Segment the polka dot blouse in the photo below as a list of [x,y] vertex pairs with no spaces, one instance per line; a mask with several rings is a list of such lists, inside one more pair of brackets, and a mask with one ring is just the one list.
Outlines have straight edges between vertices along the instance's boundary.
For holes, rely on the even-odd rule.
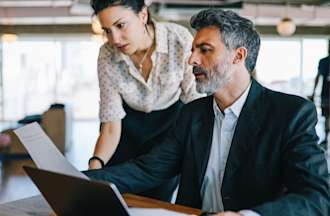
[[191,47],[193,38],[187,29],[176,24],[155,22],[155,35],[156,47],[151,57],[153,64],[148,80],[146,82],[143,77],[128,56],[123,54],[109,43],[105,43],[100,49],[98,61],[98,73],[100,92],[100,110],[99,114],[101,122],[106,122],[123,119],[126,114],[122,105],[123,100],[132,108],[139,111],[150,112],[165,109],[172,105],[180,99],[182,102],[187,103],[204,95],[197,93],[195,85],[195,78],[192,72],[192,67],[188,65],[188,61],[191,51]]

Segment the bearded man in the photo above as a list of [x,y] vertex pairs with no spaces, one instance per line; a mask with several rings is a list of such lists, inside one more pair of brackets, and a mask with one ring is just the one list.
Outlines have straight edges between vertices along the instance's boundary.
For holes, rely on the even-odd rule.
[[176,175],[181,175],[176,203],[202,209],[207,212],[213,212],[219,215],[260,215],[265,216],[330,215],[330,188],[327,180],[328,170],[324,154],[317,144],[318,137],[315,132],[317,117],[315,106],[310,102],[300,97],[273,91],[262,86],[250,76],[256,64],[260,43],[260,39],[251,21],[239,16],[233,12],[214,8],[202,11],[191,18],[191,26],[197,30],[193,43],[189,63],[194,67],[193,71],[196,78],[198,91],[209,94],[209,96],[189,103],[184,107],[180,116],[165,140],[155,147],[149,153],[122,165],[86,172],[87,175],[94,179],[109,181],[115,184],[122,193],[127,192],[137,193],[157,186]]

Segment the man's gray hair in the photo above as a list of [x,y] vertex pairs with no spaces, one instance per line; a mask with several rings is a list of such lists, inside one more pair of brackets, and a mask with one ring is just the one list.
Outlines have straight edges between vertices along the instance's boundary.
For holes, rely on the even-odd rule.
[[260,38],[254,27],[253,23],[249,20],[240,16],[232,11],[226,11],[221,9],[213,8],[203,10],[192,17],[190,21],[191,27],[197,30],[205,27],[214,26],[218,27],[220,31],[222,41],[228,50],[232,50],[236,49],[240,47],[245,47],[247,50],[247,57],[245,63],[247,70],[251,73],[255,67],[259,51],[260,45]]

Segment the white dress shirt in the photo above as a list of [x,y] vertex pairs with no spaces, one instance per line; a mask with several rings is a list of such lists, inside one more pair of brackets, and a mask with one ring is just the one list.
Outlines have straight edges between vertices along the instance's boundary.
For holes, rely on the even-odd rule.
[[[208,163],[201,190],[201,196],[203,201],[202,210],[209,212],[220,212],[224,211],[224,208],[221,193],[222,182],[223,180],[226,163],[228,156],[237,122],[237,118],[238,119],[243,106],[247,98],[251,85],[251,83],[238,100],[235,101],[231,106],[226,108],[223,114],[219,109],[214,98],[213,107],[215,117],[214,124],[212,142]],[[254,216],[259,214],[249,210],[244,210],[239,213],[245,216]]]

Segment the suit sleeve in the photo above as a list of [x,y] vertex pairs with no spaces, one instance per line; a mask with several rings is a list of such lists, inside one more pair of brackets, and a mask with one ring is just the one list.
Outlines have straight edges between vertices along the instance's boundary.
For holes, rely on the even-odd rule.
[[287,193],[280,198],[271,202],[266,203],[251,209],[262,215],[284,215],[291,216],[300,215],[317,216],[322,215],[326,216],[330,215],[330,189],[328,179],[328,169],[324,153],[317,144],[318,138],[315,131],[315,126],[317,122],[317,116],[315,107],[311,102],[306,102],[298,110],[291,119],[284,139],[286,140],[282,150],[281,168],[283,169],[282,176],[284,185],[287,189]]
[[102,168],[104,169],[84,171],[85,174],[92,179],[110,182],[115,184],[121,193],[138,193],[155,187],[161,184],[165,181],[175,176],[180,172],[183,154],[184,142],[184,134],[186,130],[184,125],[188,124],[181,115],[176,122],[174,126],[161,143],[157,145],[148,153],[144,155],[117,166]]

